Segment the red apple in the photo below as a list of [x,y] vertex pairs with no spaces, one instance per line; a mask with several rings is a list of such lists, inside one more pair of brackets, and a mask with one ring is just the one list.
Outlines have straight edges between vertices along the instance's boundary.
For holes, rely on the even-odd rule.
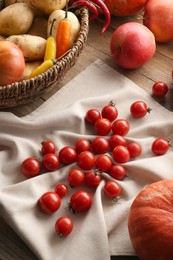
[[156,45],[154,36],[152,32],[145,26],[142,24],[135,22],[129,22],[121,25],[114,31],[111,40],[110,45],[111,53],[116,64],[117,64],[121,67],[128,69],[135,69],[143,65],[148,61],[151,59],[154,54],[156,49]]
[[145,7],[145,10],[143,18],[143,24],[149,28],[153,33],[157,42],[167,42],[173,40],[173,1],[171,0],[156,0],[158,1],[152,0],[148,0],[148,1]]

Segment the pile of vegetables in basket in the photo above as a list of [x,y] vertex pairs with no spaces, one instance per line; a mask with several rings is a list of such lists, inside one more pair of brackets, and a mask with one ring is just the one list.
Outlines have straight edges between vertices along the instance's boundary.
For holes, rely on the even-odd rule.
[[110,14],[104,3],[99,0],[93,0],[98,4],[97,8],[93,2],[91,3],[86,0],[74,1],[69,2],[65,0],[59,1],[48,0],[44,1],[24,0],[5,0],[5,6],[0,13],[0,86],[4,86],[19,81],[37,76],[47,70],[69,51],[74,44],[80,31],[80,21],[78,16],[79,12],[72,12],[78,8],[85,6],[90,10],[91,16],[91,20],[95,19],[99,14],[98,10],[99,6],[102,9],[106,8],[106,13],[104,13],[106,17],[105,25],[102,30],[101,35],[106,30],[110,22]]
[[[67,5],[65,1],[58,2],[50,1],[52,4],[47,5],[46,1],[37,1],[36,6],[34,0],[29,2],[34,5],[32,7],[27,3],[14,3],[7,6],[0,12],[0,32],[1,38],[5,40],[0,41],[0,75],[0,85],[6,85],[24,79],[36,76],[52,66],[57,57],[56,52],[63,54],[63,48],[66,51],[72,47],[80,30],[80,23],[76,15],[72,12],[67,12],[61,9]],[[62,27],[64,22],[64,29],[59,28]],[[69,19],[65,19],[67,15]],[[63,42],[65,38],[66,42]]]

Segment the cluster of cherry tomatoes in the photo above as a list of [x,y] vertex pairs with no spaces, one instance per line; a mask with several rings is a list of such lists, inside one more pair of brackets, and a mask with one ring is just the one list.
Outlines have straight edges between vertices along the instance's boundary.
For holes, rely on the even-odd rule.
[[[105,173],[113,178],[104,179],[106,180],[103,188],[103,193],[110,199],[117,201],[121,194],[122,189],[120,184],[117,180],[122,181],[126,175],[127,176],[125,168],[123,164],[127,162],[131,159],[140,156],[142,152],[142,148],[138,142],[129,142],[125,136],[130,131],[130,122],[125,119],[118,119],[118,110],[111,100],[111,102],[102,108],[101,112],[96,109],[91,109],[86,112],[85,119],[87,123],[93,125],[94,130],[97,135],[94,139],[90,141],[86,139],[78,139],[73,147],[69,146],[65,146],[58,151],[55,143],[49,140],[42,142],[41,151],[42,156],[41,160],[31,157],[24,160],[21,165],[21,171],[23,175],[30,178],[36,176],[41,173],[42,168],[48,171],[55,171],[62,166],[75,163],[75,166],[67,172],[67,178],[69,186],[63,183],[56,184],[54,191],[49,191],[45,193],[39,198],[38,203],[43,212],[50,214],[56,212],[60,207],[62,198],[69,193],[69,187],[75,188],[84,185],[90,188],[96,188],[100,183],[102,179],[106,177]],[[92,204],[92,198],[90,194],[82,188],[81,190],[75,191],[71,196],[68,205],[71,210],[78,213],[88,211]],[[55,222],[55,229],[59,235],[66,236],[73,230],[73,222],[71,217],[66,216],[62,216]],[[132,117],[138,119],[144,117],[151,110],[144,101],[136,101],[131,104],[130,111]],[[169,142],[164,138],[158,138],[151,144],[151,149],[155,155],[161,155],[166,153],[169,148]]]
[[[39,198],[38,203],[41,209],[44,213],[51,214],[55,212],[60,208],[61,204],[62,198],[68,194],[69,190],[67,185],[59,183],[55,186],[55,190],[53,191],[49,191],[45,193]],[[83,190],[78,190],[72,194],[70,198],[70,202],[68,204],[68,208],[72,210],[74,214],[88,211],[92,204],[92,198],[90,194],[87,191]],[[59,217],[55,223],[55,229],[59,236],[66,236],[70,234],[73,229],[73,221],[71,217],[64,215],[60,217]]]

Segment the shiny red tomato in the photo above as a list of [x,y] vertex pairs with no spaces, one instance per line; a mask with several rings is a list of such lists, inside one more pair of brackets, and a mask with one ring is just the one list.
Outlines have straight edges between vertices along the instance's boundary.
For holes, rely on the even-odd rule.
[[71,218],[67,216],[62,216],[56,221],[55,225],[55,229],[59,236],[62,237],[69,235],[72,232],[73,228],[73,222]]
[[67,195],[68,193],[68,189],[67,185],[63,184],[59,183],[61,184],[57,184],[55,187],[55,191],[60,197],[61,198]]
[[46,141],[42,142],[41,152],[43,155],[51,153],[55,153],[56,151],[56,146],[54,142],[47,140],[49,141]]
[[163,97],[167,94],[168,90],[168,85],[166,83],[162,82],[155,82],[152,87],[153,96],[154,95],[158,97]]
[[106,138],[102,137],[96,137],[91,143],[92,150],[97,154],[101,154],[106,153],[109,149],[109,142]]
[[129,161],[130,159],[130,153],[128,149],[126,149],[128,148],[121,145],[117,146],[113,149],[112,155],[113,153],[113,158],[116,162],[122,164],[120,163],[125,163]]
[[131,105],[130,109],[131,115],[135,118],[141,118],[145,116],[145,115],[151,111],[150,107],[149,109],[146,103],[142,101],[136,101]]
[[166,153],[169,150],[170,146],[170,145],[167,139],[163,138],[157,138],[157,139],[153,141],[151,148],[152,152],[156,155],[162,155]]
[[83,184],[84,182],[85,176],[84,172],[80,169],[76,168],[71,169],[68,173],[68,181],[71,187],[77,187]]
[[119,134],[115,134],[111,136],[109,140],[110,145],[112,148],[116,148],[114,147],[120,145],[126,146],[127,142],[124,136],[118,135]]
[[111,180],[109,181],[107,181],[104,186],[103,189],[104,193],[107,197],[116,201],[117,201],[118,198],[117,198],[121,193],[121,189],[122,191],[120,184],[119,186],[118,182]]
[[89,110],[88,110],[85,116],[85,120],[89,123],[91,124],[95,124],[95,123],[101,116],[100,112],[96,109],[91,109]]
[[75,149],[70,146],[66,146],[62,148],[59,152],[59,158],[62,163],[67,165],[71,164],[75,162],[77,157],[77,153]]
[[43,212],[50,214],[56,212],[59,208],[61,204],[61,200],[59,195],[57,193],[53,192],[47,192],[43,194],[38,201],[38,203]]
[[128,144],[127,149],[128,149],[130,153],[130,157],[133,158],[135,158],[141,155],[142,151],[142,147],[137,143],[136,142],[132,142]]
[[78,154],[79,154],[84,151],[89,151],[90,149],[90,142],[88,140],[84,139],[80,139],[78,140],[77,140],[75,145],[75,149],[77,153]]
[[24,176],[28,178],[34,177],[40,174],[40,163],[36,158],[30,157],[26,159],[22,162],[21,167],[21,171]]
[[128,120],[122,119],[118,119],[114,121],[112,125],[112,128],[113,134],[124,136],[129,132],[130,128],[130,124]]
[[90,194],[86,191],[82,190],[80,190],[78,191],[73,194],[72,195],[70,199],[70,207],[73,211],[74,212],[83,212],[88,211],[92,204],[92,198]]
[[109,171],[111,167],[113,162],[112,163],[112,158],[109,156],[105,154],[101,154],[103,155],[99,155],[96,159],[95,164],[96,169],[97,169],[102,172],[109,172]]
[[45,154],[42,159],[42,164],[45,169],[49,171],[54,171],[58,169],[60,165],[60,161],[58,156],[55,154],[51,153],[49,154]]
[[118,116],[118,110],[115,106],[113,102],[110,102],[110,104],[104,107],[103,108],[101,112],[102,116],[102,117],[107,119],[111,122],[113,122]]
[[118,165],[113,165],[110,170],[110,175],[114,178],[118,180],[123,180],[126,175],[126,169],[121,165],[116,164]]
[[88,187],[92,188],[96,188],[100,183],[102,179],[99,173],[98,173],[94,171],[90,171],[86,173],[85,176],[85,183]]
[[102,118],[98,119],[95,123],[94,127],[98,135],[100,135],[104,136],[109,134],[111,130],[112,124],[111,126],[111,122],[107,119],[105,118]]
[[90,170],[94,167],[95,161],[95,157],[93,153],[89,151],[85,151],[81,152],[78,156],[77,161],[78,166],[82,169],[85,170]]

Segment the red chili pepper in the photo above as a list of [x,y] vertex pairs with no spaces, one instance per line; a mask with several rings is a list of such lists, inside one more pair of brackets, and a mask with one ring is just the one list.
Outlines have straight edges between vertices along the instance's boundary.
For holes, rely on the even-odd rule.
[[[98,6],[102,11],[105,16],[106,20],[105,19],[105,23],[102,30],[101,31],[100,35],[102,36],[103,34],[107,29],[109,25],[111,20],[111,16],[110,12],[105,3],[101,0],[95,0],[89,1],[91,0],[85,0],[85,1],[83,0],[84,3],[85,2],[84,6],[87,6],[88,2],[90,3],[94,3],[97,9]],[[73,5],[77,2],[82,0],[69,0],[68,5],[69,7]],[[95,19],[97,17],[93,17],[93,19],[91,15],[91,20]],[[92,11],[91,8],[90,10]],[[89,7],[88,8],[89,10]],[[94,12],[94,9],[93,10]]]
[[68,9],[72,8],[70,7],[78,0],[69,0],[68,3]]
[[105,16],[106,20],[105,19],[105,23],[101,32],[101,37],[103,34],[107,29],[110,23],[111,19],[110,11],[108,9],[105,3],[101,0],[92,0],[92,2],[96,4],[98,6],[99,6]]
[[78,0],[74,2],[71,7],[74,8],[72,7],[77,7],[86,6],[90,12],[91,11],[93,13],[89,18],[89,20],[90,22],[97,18],[99,14],[97,7],[90,1],[86,0]]

